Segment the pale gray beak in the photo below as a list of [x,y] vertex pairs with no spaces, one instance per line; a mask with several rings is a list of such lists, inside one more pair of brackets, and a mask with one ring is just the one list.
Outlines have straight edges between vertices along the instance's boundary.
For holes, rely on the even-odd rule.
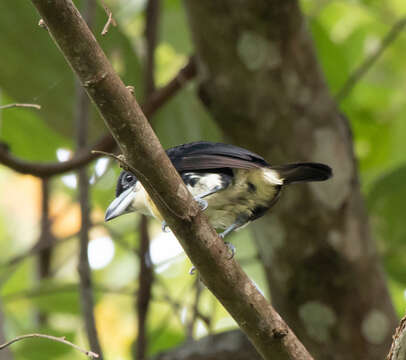
[[106,210],[105,219],[106,222],[121,215],[128,213],[133,211],[131,205],[136,195],[134,186],[122,192],[116,199],[115,198]]

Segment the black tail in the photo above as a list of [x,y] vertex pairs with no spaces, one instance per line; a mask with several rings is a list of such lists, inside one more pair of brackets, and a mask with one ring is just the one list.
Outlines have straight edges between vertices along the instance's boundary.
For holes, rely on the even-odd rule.
[[271,166],[272,169],[277,171],[279,175],[283,180],[283,184],[289,184],[297,182],[318,181],[324,181],[328,179],[332,176],[332,170],[329,166],[319,163],[310,163],[296,163],[277,166]]

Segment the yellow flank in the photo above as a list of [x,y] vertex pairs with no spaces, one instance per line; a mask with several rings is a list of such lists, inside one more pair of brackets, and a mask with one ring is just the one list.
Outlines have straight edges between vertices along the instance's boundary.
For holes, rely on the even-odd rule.
[[277,177],[277,173],[270,169],[265,168],[263,169],[233,169],[234,173],[234,182],[227,188],[204,199],[208,201],[208,208],[205,212],[214,228],[224,229],[235,223],[238,217],[243,216],[249,219],[253,213],[254,209],[259,206],[267,208],[274,198],[277,192],[276,186],[281,185],[282,181]]

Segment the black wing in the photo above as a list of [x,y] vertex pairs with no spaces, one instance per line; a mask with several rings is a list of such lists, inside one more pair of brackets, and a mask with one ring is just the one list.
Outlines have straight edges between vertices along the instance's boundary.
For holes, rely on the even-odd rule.
[[208,169],[240,168],[245,169],[264,167],[269,165],[262,157],[250,151],[233,145],[220,143],[206,142],[193,142],[168,149],[167,154],[178,172],[191,171],[196,171]]

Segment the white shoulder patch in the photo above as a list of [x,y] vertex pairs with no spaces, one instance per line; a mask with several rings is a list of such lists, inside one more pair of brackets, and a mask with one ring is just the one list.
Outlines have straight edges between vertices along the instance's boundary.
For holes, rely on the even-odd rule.
[[276,185],[283,185],[283,179],[281,178],[280,177],[277,171],[267,168],[263,168],[263,171],[264,179],[269,182]]
[[189,189],[193,195],[198,195],[205,192],[210,191],[217,187],[222,185],[222,179],[220,175],[215,173],[187,173],[183,175],[188,176],[190,180],[195,180],[191,182],[184,181]]

